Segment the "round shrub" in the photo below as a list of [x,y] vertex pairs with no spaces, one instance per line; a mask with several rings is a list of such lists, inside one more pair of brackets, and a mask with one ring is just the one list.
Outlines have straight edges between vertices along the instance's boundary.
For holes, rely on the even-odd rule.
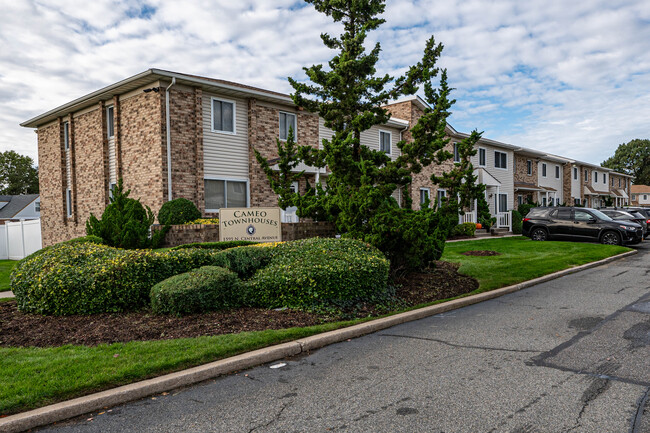
[[106,312],[115,312],[138,309],[148,304],[150,289],[157,283],[169,277],[206,265],[219,265],[227,262],[227,257],[217,257],[217,253],[208,250],[194,249],[159,252],[148,250],[124,250],[91,243],[59,243],[36,255],[29,256],[16,265],[11,275],[11,288],[15,295],[18,307],[22,312],[56,315],[87,314]]
[[466,236],[471,237],[475,236],[476,224],[469,222],[459,224],[454,227],[451,234],[453,236]]
[[196,220],[201,217],[201,213],[193,202],[184,198],[177,198],[163,204],[158,214],[158,219],[161,224],[166,225],[184,224],[188,222]]
[[349,300],[361,301],[367,300],[386,291],[389,268],[389,262],[379,250],[363,242],[350,239],[325,239],[314,238],[280,244],[273,248],[271,261],[267,266],[258,270],[248,282],[248,291],[249,299],[253,304],[267,308],[286,307],[298,308]]
[[170,314],[183,315],[232,308],[240,306],[243,289],[243,285],[235,273],[222,267],[210,266],[205,266],[185,273],[173,276],[155,285],[151,290],[151,306],[154,313],[159,314]]

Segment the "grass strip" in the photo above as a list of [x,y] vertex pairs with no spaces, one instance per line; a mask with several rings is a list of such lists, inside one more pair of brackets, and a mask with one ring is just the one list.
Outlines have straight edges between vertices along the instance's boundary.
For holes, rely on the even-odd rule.
[[[374,319],[366,318],[349,321],[330,323],[308,327],[172,340],[128,342],[90,347],[69,345],[51,348],[0,348],[0,414],[7,415],[172,372],[253,350],[349,326]],[[475,278],[480,282],[480,288],[471,293],[387,314],[391,315],[514,284],[568,268],[599,260],[628,251],[630,248],[593,244],[565,242],[533,242],[520,236],[490,240],[466,241],[447,244],[442,260],[461,263],[460,272]],[[501,252],[501,256],[465,256],[460,253],[472,250],[490,250]]]
[[9,291],[10,289],[10,275],[13,268],[18,262],[14,260],[0,260],[0,292]]

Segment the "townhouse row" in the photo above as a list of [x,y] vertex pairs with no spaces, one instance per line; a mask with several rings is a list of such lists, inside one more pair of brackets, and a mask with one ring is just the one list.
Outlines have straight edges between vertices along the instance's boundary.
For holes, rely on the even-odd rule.
[[[277,206],[277,197],[270,188],[266,177],[254,156],[254,148],[269,159],[277,157],[276,139],[286,140],[289,129],[293,128],[298,144],[316,147],[333,134],[318,116],[297,108],[288,95],[231,82],[161,70],[151,69],[77,99],[22,123],[24,127],[35,128],[38,135],[41,217],[44,246],[84,234],[86,221],[91,213],[99,216],[109,201],[112,187],[121,177],[133,196],[157,212],[166,200],[182,197],[192,200],[205,216],[216,216],[221,207]],[[488,139],[481,139],[473,162],[479,182],[486,185],[486,195],[492,214],[500,216],[499,225],[508,225],[507,212],[528,199],[549,205],[579,203],[598,207],[608,195],[619,205],[627,204],[631,178],[602,167]],[[425,110],[427,104],[417,96],[386,105],[392,117],[386,124],[373,127],[361,135],[362,144],[387,153],[392,159],[399,156],[398,141],[411,139],[410,130]],[[429,175],[449,169],[453,161],[439,166],[431,166],[416,176],[409,189],[396,191],[395,198],[401,203],[407,193],[415,204],[446,195],[446,191],[431,184]],[[296,167],[307,175],[293,186],[299,191],[306,190],[306,182],[327,184],[327,170],[309,167]],[[450,152],[467,135],[448,126]],[[474,207],[463,219],[476,219]],[[291,209],[284,217],[291,220]]]

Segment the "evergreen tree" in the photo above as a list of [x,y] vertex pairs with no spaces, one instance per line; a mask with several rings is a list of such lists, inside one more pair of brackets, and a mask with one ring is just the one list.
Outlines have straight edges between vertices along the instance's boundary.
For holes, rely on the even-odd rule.
[[[428,210],[420,217],[394,218],[386,213],[401,213],[391,195],[398,189],[404,189],[410,185],[412,176],[431,164],[440,164],[453,156],[443,148],[450,142],[444,133],[452,102],[448,98],[451,89],[447,86],[447,74],[435,66],[443,48],[432,36],[427,42],[422,60],[398,78],[377,74],[376,67],[381,49],[379,42],[368,52],[364,45],[368,32],[375,30],[385,21],[378,16],[386,9],[383,0],[305,0],[321,12],[343,25],[343,33],[337,37],[321,33],[324,45],[337,52],[325,68],[322,64],[303,68],[310,82],[304,83],[288,78],[295,91],[291,96],[296,105],[319,115],[333,132],[331,140],[323,140],[321,149],[293,143],[278,144],[280,172],[271,173],[264,158],[257,156],[283,206],[290,203],[298,206],[299,216],[325,218],[334,222],[341,233],[369,241],[378,240],[379,221],[420,221],[420,230],[426,231],[427,236],[419,236],[406,226],[399,236],[410,230],[409,240],[428,237],[442,219]],[[374,126],[386,123],[391,116],[382,106],[403,96],[414,94],[422,84],[429,106],[412,130],[412,142],[400,141],[397,145],[400,155],[393,161],[388,154],[360,145],[361,133]],[[443,208],[446,214],[457,214],[458,206],[473,199],[474,189],[473,168],[469,162],[474,144],[481,136],[475,132],[460,145],[462,160],[450,174],[432,180],[453,191],[454,200]],[[327,189],[323,190],[319,184],[308,188],[305,194],[286,194],[290,179],[296,179],[290,170],[301,162],[314,167],[328,167]],[[435,88],[431,81],[440,75],[440,88]],[[441,249],[430,257],[439,256]],[[290,195],[289,202],[283,198]]]

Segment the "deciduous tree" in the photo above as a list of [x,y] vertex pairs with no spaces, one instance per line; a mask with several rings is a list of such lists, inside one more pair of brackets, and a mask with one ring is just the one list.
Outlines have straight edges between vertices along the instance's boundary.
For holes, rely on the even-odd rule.
[[634,139],[627,143],[620,144],[616,150],[613,156],[604,161],[601,165],[612,169],[616,171],[634,176],[633,184],[637,184],[650,185],[650,139]]
[[6,195],[35,194],[39,192],[38,168],[34,164],[33,159],[27,156],[21,155],[11,149],[10,151],[0,152],[0,194]]

